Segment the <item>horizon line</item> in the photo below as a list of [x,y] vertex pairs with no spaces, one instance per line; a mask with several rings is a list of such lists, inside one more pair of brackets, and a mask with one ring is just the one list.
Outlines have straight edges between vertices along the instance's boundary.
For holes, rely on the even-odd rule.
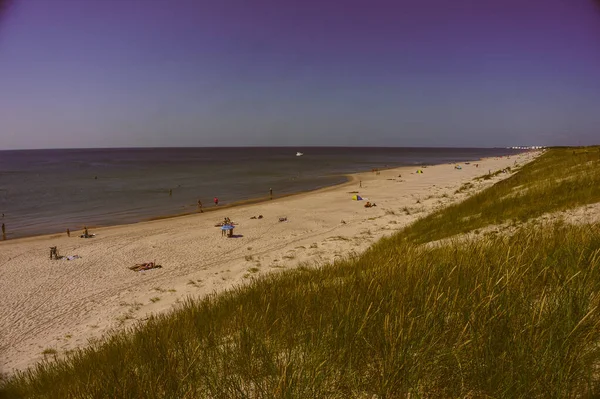
[[[22,148],[0,149],[0,152],[7,151],[37,151],[60,150],[115,150],[148,149],[200,149],[231,148],[239,149],[248,148],[312,148],[403,148],[426,149],[513,149],[513,147],[533,147],[538,145],[524,145],[502,146],[387,146],[383,145],[379,146],[340,145],[316,145],[294,146],[289,145],[279,146],[272,146],[250,145],[248,146],[164,146],[114,147],[63,147],[41,148]],[[545,148],[562,147],[582,147],[580,146],[547,146],[539,145]]]

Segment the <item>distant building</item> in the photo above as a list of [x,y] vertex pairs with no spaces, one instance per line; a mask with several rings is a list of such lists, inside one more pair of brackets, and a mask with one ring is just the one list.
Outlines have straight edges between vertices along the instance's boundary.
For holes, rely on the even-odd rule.
[[543,146],[515,146],[511,147],[507,147],[510,149],[525,150],[533,150],[544,149],[547,147]]

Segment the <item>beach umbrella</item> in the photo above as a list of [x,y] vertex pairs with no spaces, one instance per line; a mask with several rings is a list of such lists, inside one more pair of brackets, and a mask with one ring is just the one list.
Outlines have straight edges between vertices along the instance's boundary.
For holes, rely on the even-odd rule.
[[234,226],[232,225],[224,225],[220,228],[223,230],[233,230],[234,228]]

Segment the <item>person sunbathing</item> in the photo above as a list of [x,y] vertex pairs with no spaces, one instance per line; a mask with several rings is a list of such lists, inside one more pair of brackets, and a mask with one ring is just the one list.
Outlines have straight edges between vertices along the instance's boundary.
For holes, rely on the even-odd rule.
[[148,270],[156,268],[160,268],[163,267],[154,263],[156,262],[145,262],[147,263],[137,264],[131,267],[129,267],[131,270],[138,271]]

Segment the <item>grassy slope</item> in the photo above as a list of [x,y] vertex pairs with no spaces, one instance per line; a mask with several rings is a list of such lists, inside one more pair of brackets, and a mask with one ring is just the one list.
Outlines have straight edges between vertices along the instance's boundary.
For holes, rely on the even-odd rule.
[[[599,177],[599,153],[571,154],[571,150],[553,150],[514,176],[478,196],[448,210],[415,223],[406,232],[380,241],[362,256],[317,269],[300,269],[262,278],[247,286],[186,305],[179,311],[152,319],[134,332],[118,334],[107,341],[72,355],[67,361],[44,364],[7,382],[3,388],[6,397],[200,397],[223,398],[239,397],[282,398],[333,397],[403,397],[409,393],[417,397],[566,397],[599,395],[600,325],[600,231],[598,226],[573,227],[558,225],[544,229],[524,228],[512,237],[497,237],[477,242],[453,243],[432,249],[414,243],[446,237],[461,231],[503,221],[599,200],[597,187],[586,186]],[[565,177],[557,169],[576,166],[573,171],[580,186],[568,185],[566,192],[556,192],[556,184],[545,180]],[[530,187],[515,204],[512,199],[497,201],[496,213],[492,199],[504,198],[518,186]],[[474,214],[482,215],[457,226],[451,219]],[[521,210],[508,210],[509,203]]]
[[469,198],[462,202],[436,212],[409,227],[401,237],[418,243],[430,242],[490,225],[513,221],[520,222],[537,217],[545,213],[558,211],[600,201],[600,147],[589,147],[586,151],[567,149],[555,149],[547,152],[535,161],[522,167],[518,173],[486,190]]

